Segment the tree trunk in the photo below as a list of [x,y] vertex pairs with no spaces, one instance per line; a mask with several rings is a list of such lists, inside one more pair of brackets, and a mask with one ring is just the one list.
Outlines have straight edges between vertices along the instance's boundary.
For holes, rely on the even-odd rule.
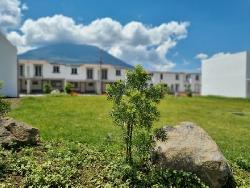
[[133,130],[133,126],[128,124],[127,127],[126,143],[126,161],[131,164],[133,162],[132,159],[132,140]]

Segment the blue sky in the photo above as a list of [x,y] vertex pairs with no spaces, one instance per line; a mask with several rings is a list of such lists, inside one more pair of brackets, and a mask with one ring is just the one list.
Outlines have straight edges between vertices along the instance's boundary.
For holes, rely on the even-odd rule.
[[[181,39],[173,39],[176,43],[173,47],[169,47],[165,54],[167,60],[175,65],[169,69],[174,70],[186,70],[197,71],[200,67],[200,60],[194,57],[199,53],[203,53],[209,56],[220,52],[229,53],[246,50],[250,51],[250,0],[170,0],[97,0],[21,0],[21,4],[25,4],[29,9],[23,8],[20,26],[28,19],[37,20],[44,17],[52,17],[59,14],[73,19],[78,24],[88,25],[95,20],[108,17],[118,22],[123,26],[133,21],[139,22],[148,27],[157,27],[164,23],[168,23],[172,21],[181,22],[187,22],[190,24],[186,28],[187,31],[186,36]],[[16,28],[17,33],[21,32]],[[126,60],[130,59],[125,57]]]

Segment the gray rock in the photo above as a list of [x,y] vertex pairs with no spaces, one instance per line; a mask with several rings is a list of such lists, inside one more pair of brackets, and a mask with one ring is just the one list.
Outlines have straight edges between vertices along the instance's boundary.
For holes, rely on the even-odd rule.
[[165,141],[156,141],[156,149],[159,156],[156,160],[156,163],[162,167],[170,168],[171,169],[188,171],[194,173],[204,182],[212,188],[229,187],[235,187],[231,171],[227,162],[216,143],[212,139],[203,129],[190,122],[184,122],[179,125],[174,127],[165,127],[162,129],[166,132],[167,140]]
[[4,147],[18,147],[28,145],[35,145],[39,144],[40,140],[39,131],[38,129],[32,127],[20,122],[18,122],[12,119],[4,119],[0,120],[0,145],[2,145]]

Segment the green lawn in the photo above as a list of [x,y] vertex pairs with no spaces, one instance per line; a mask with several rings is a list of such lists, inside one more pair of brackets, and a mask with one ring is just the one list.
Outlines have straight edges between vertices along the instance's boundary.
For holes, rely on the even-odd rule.
[[[105,139],[110,132],[113,135],[114,145],[117,145],[121,132],[119,128],[114,126],[108,114],[111,109],[111,103],[108,103],[105,96],[77,96],[79,97],[63,96],[58,97],[52,96],[43,97],[22,98],[16,108],[12,111],[10,115],[15,118],[30,124],[40,129],[43,140],[49,140],[61,138],[65,140],[70,140],[84,142],[95,146],[99,146],[105,143]],[[159,106],[161,114],[160,121],[155,124],[157,128],[165,125],[173,125],[182,121],[192,121],[204,128],[217,143],[226,157],[233,161],[240,156],[250,160],[250,101],[241,99],[229,99],[210,97],[195,97],[191,98],[183,97],[166,97]],[[244,112],[243,116],[232,114],[232,112]]]

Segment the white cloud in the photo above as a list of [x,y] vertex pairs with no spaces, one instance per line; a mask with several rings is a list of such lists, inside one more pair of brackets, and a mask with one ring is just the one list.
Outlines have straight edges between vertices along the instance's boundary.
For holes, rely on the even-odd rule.
[[167,59],[166,56],[168,54],[169,50],[175,47],[179,41],[187,36],[187,28],[190,24],[187,22],[174,22],[164,23],[158,26],[147,26],[140,22],[133,21],[123,25],[119,22],[110,18],[104,18],[95,20],[87,25],[81,24],[77,24],[72,18],[61,15],[55,15],[51,17],[43,17],[36,20],[29,19],[25,21],[18,32],[10,32],[7,37],[15,44],[18,45],[19,53],[31,48],[34,48],[52,43],[63,42],[70,42],[74,43],[94,45],[108,51],[115,56],[131,64],[142,64],[151,69],[168,69],[173,67],[174,63]]
[[[21,7],[20,9],[21,4],[19,0],[0,0],[0,30],[3,30],[1,31],[6,32],[7,29],[16,28],[20,23],[22,14],[21,13]],[[28,6],[24,5],[25,8],[28,8],[26,7]]]
[[201,53],[196,55],[195,57],[196,59],[205,60],[211,58],[217,58],[223,56],[229,55],[232,53],[218,52],[220,53],[216,53],[209,57],[207,54]]
[[200,53],[196,55],[195,58],[200,60],[204,60],[208,58],[208,55],[204,53]]
[[215,58],[227,55],[230,55],[231,53],[230,53],[221,52],[217,53],[211,56],[211,58]]

